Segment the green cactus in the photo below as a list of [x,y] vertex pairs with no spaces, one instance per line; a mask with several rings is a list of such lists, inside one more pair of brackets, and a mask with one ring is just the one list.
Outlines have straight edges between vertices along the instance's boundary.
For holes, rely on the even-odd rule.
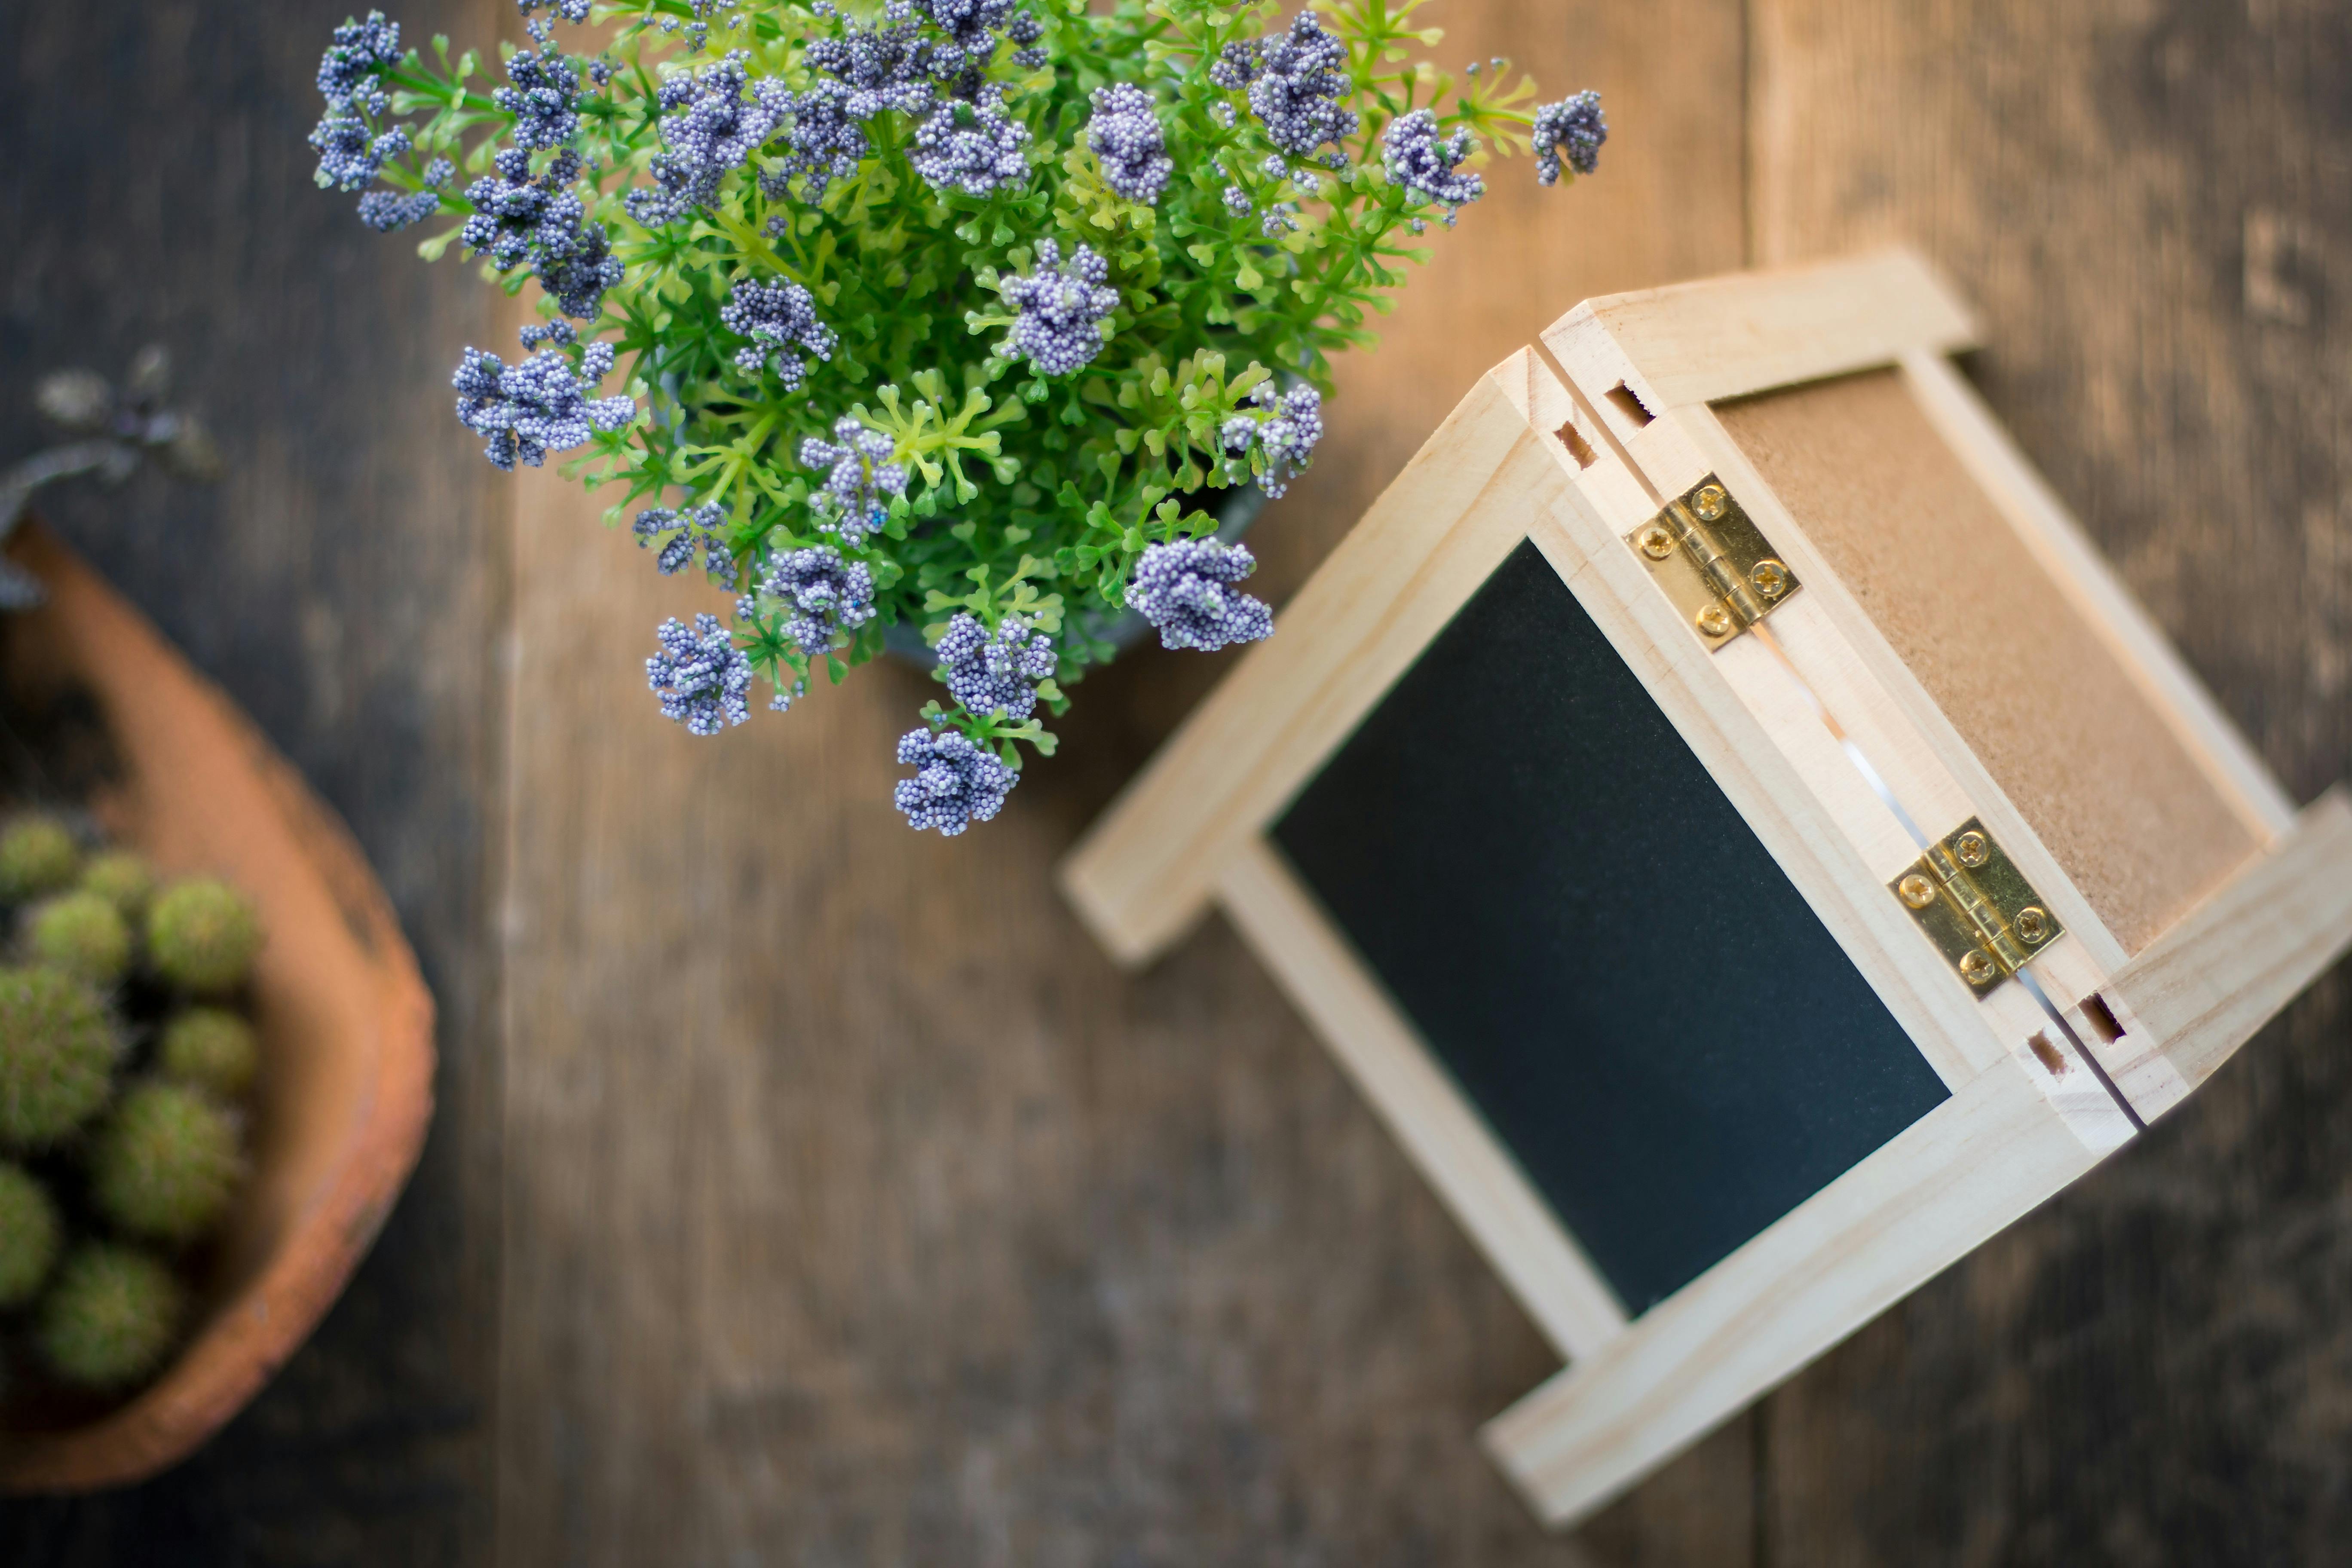
[[95,857],[84,868],[79,884],[82,890],[104,897],[128,919],[141,914],[152,894],[156,879],[152,868],[143,857],[131,850],[109,850]]
[[119,1037],[97,995],[84,984],[58,970],[43,968],[0,969],[0,1147],[27,1151],[48,1147],[74,1131],[104,1106],[120,1051]]
[[61,889],[72,884],[79,866],[79,850],[72,833],[60,820],[44,814],[26,814],[15,817],[0,829],[0,901],[22,902]]
[[215,994],[232,991],[245,981],[263,939],[257,915],[244,896],[223,880],[200,878],[177,881],[160,890],[148,911],[147,935],[150,959],[156,972],[172,984],[199,994]]
[[56,1372],[69,1382],[101,1389],[121,1388],[139,1381],[160,1367],[177,1337],[187,1305],[185,1289],[164,1264],[137,1248],[93,1242],[78,1247],[64,1262],[56,1283],[40,1306],[37,1332],[39,1348]]
[[163,1032],[159,1048],[160,1068],[167,1077],[213,1092],[225,1100],[236,1100],[249,1088],[258,1068],[258,1045],[255,1030],[242,1016],[224,1009],[200,1006],[186,1010],[171,1020]]
[[203,1090],[171,1082],[144,1082],[131,1088],[94,1138],[89,1161],[91,1195],[100,1211],[128,1233],[173,1244],[194,1240],[214,1227],[226,1210],[245,1173],[238,1117]]
[[0,1162],[0,1309],[19,1306],[29,1300],[48,1274],[60,1247],[61,1226],[56,1206],[39,1183],[19,1166]]
[[28,942],[33,954],[44,963],[100,985],[109,985],[121,978],[129,967],[131,955],[131,931],[119,908],[106,897],[92,891],[73,891],[48,899],[33,907],[28,926]]

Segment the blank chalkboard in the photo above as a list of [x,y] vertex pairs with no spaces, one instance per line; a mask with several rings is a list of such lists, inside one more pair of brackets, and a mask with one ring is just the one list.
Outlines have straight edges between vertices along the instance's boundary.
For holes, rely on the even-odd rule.
[[1475,594],[1279,819],[1273,838],[1634,1316],[1690,1281],[1947,1099],[1941,1081],[1539,552],[1524,542]]

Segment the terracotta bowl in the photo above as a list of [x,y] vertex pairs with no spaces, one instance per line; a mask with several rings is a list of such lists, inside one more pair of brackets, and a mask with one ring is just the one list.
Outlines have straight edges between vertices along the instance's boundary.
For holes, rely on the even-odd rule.
[[268,934],[252,990],[264,1058],[252,1124],[253,1179],[212,1258],[191,1334],[173,1366],[130,1401],[72,1424],[0,1431],[0,1488],[16,1491],[83,1489],[138,1481],[184,1458],[243,1408],[317,1325],[377,1233],[415,1163],[431,1114],[433,1005],[387,899],[346,829],[224,694],[193,670],[155,629],[54,537],[28,523],[9,553],[47,584],[49,604],[8,630],[8,679],[19,689],[83,688],[111,734],[110,777],[89,805],[118,840],[142,848],[166,874],[205,871],[226,875],[255,899]]

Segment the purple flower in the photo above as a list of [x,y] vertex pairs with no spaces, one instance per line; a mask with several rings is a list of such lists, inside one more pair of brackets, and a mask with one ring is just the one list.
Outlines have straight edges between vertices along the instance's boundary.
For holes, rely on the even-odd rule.
[[383,114],[390,102],[381,87],[381,77],[402,60],[398,25],[388,21],[381,11],[371,11],[364,21],[349,21],[333,30],[331,46],[324,53],[316,78],[319,89],[333,110],[349,110],[354,103],[372,114]]
[[1087,131],[1087,145],[1099,160],[1105,184],[1123,198],[1147,206],[1156,204],[1174,166],[1166,154],[1164,134],[1149,95],[1130,83],[1112,83],[1092,94],[1092,115]]
[[[1297,15],[1287,34],[1272,41],[1228,45],[1210,71],[1212,80],[1232,91],[1245,84],[1251,109],[1276,146],[1294,158],[1309,158],[1327,143],[1336,144],[1358,129],[1359,116],[1341,103],[1353,90],[1346,71],[1347,51],[1339,39],[1325,30],[1311,12]],[[1323,160],[1331,167],[1340,166],[1345,159],[1336,150]]]
[[810,500],[822,528],[835,532],[852,548],[861,544],[868,533],[881,528],[888,513],[884,497],[903,494],[908,476],[903,467],[890,460],[895,447],[888,433],[867,428],[854,416],[843,416],[834,426],[835,445],[812,437],[803,442],[799,459],[804,467],[829,469],[825,482]]
[[1213,540],[1189,540],[1150,544],[1138,560],[1126,595],[1126,603],[1160,631],[1163,648],[1213,651],[1233,644],[1260,640],[1273,632],[1272,612],[1265,604],[1232,587],[1255,571],[1255,559],[1244,545],[1224,545]]
[[667,619],[656,631],[660,651],[646,660],[648,688],[657,698],[663,716],[684,723],[690,733],[699,736],[717,735],[725,725],[740,725],[748,720],[747,691],[753,674],[749,659],[735,647],[723,626],[713,615],[698,614],[691,629],[675,618]]
[[705,569],[713,582],[725,588],[734,588],[737,578],[736,563],[724,532],[726,519],[724,509],[715,501],[684,512],[657,507],[639,512],[632,530],[642,549],[660,544],[656,565],[662,575],[675,574],[691,564],[698,545],[703,550]]
[[1456,168],[1471,152],[1472,137],[1468,128],[1457,128],[1451,137],[1440,140],[1435,118],[1430,110],[1416,110],[1393,121],[1383,134],[1384,160],[1389,180],[1421,198],[1444,204],[1449,208],[1444,222],[1452,226],[1461,206],[1479,198],[1485,190],[1483,179],[1475,174],[1457,174]]
[[1552,186],[1560,176],[1564,153],[1567,165],[1578,174],[1591,174],[1596,171],[1599,151],[1608,134],[1598,93],[1587,90],[1538,110],[1530,135],[1538,159],[1539,184]]
[[802,284],[787,281],[765,284],[743,279],[733,285],[730,303],[720,309],[721,321],[730,331],[752,341],[736,355],[735,365],[744,375],[758,376],[768,363],[774,363],[786,392],[797,391],[804,381],[808,364],[793,349],[803,347],[820,360],[829,360],[836,342],[835,333],[816,316],[813,296]]
[[[497,468],[510,471],[517,461],[540,467],[548,452],[566,450],[585,444],[593,430],[620,430],[635,416],[634,400],[626,395],[597,400],[591,396],[597,381],[611,370],[615,354],[612,343],[600,341],[584,346],[577,370],[563,353],[547,348],[509,368],[495,354],[467,347],[453,380],[458,417],[468,428],[487,437],[486,455]],[[534,329],[543,342],[554,330]]]
[[475,212],[461,230],[461,242],[469,249],[488,256],[496,269],[508,270],[530,259],[540,280],[565,314],[580,320],[594,319],[604,292],[622,280],[623,266],[610,252],[609,236],[601,225],[586,223],[583,203],[566,185],[582,169],[578,153],[564,149],[540,176],[530,175],[529,153],[511,148],[500,151],[493,161],[498,174],[477,180],[465,193]]
[[1289,480],[1308,466],[1313,449],[1324,433],[1319,395],[1312,386],[1301,385],[1276,398],[1271,382],[1260,384],[1248,399],[1265,416],[1236,414],[1220,428],[1220,441],[1228,460],[1227,476],[1236,481],[1251,470],[1250,456],[1255,450],[1258,484],[1270,499],[1285,494]]
[[1051,639],[1021,616],[1008,616],[991,633],[968,612],[953,616],[936,647],[938,665],[951,695],[970,712],[983,716],[997,712],[1016,721],[1028,719],[1036,706],[1036,683],[1055,674],[1058,660]]
[[925,728],[902,736],[897,752],[898,763],[917,768],[915,777],[899,781],[894,790],[894,804],[916,830],[936,829],[944,837],[959,836],[973,822],[985,822],[996,816],[1020,775],[1011,767],[954,730],[936,734]]
[[[925,37],[910,0],[890,0],[877,26],[867,29],[845,19],[839,37],[814,39],[803,50],[803,64],[834,79],[848,89],[838,100],[841,111],[853,121],[862,121],[888,109],[919,118],[930,110],[937,95],[933,81],[940,71],[935,46]],[[818,7],[823,14],[836,15],[828,5]]]
[[854,95],[852,88],[838,80],[820,80],[791,101],[791,123],[784,136],[786,150],[780,167],[761,176],[762,192],[773,202],[787,198],[789,183],[795,175],[803,179],[803,198],[812,204],[821,202],[832,181],[850,177],[869,149],[868,140],[847,107]]
[[358,215],[363,226],[379,232],[394,232],[431,217],[438,208],[438,197],[430,190],[408,194],[387,190],[373,190],[362,195],[358,204]]
[[826,545],[779,552],[758,586],[761,595],[782,602],[788,613],[781,626],[804,655],[814,658],[834,648],[838,635],[853,632],[872,619],[874,591],[870,571],[862,562],[845,562],[837,550]]
[[720,182],[729,172],[744,164],[776,132],[793,104],[793,96],[779,79],[749,79],[746,65],[749,52],[738,50],[690,75],[673,76],[657,91],[664,151],[654,155],[648,169],[656,188],[633,191],[626,199],[630,214],[650,228],[673,222],[715,200]]
[[314,179],[321,187],[337,186],[345,190],[360,189],[374,180],[386,161],[407,152],[412,144],[408,131],[397,125],[377,134],[360,117],[342,109],[331,109],[310,133],[309,142],[321,156]]
[[570,140],[579,127],[576,105],[580,63],[552,53],[519,52],[507,62],[512,86],[495,89],[491,96],[499,108],[515,116],[512,137],[515,146],[524,149],[555,149]]
[[1118,292],[1106,285],[1108,268],[1104,259],[1085,244],[1076,245],[1066,266],[1055,240],[1038,241],[1034,272],[1007,276],[1000,284],[1001,296],[1016,310],[1017,316],[1003,346],[1004,351],[1025,357],[1039,374],[1050,376],[1069,374],[1087,364],[1098,354],[1107,341],[1099,324],[1118,306]]
[[924,180],[936,189],[959,189],[970,195],[984,197],[1002,186],[1024,183],[1029,170],[1022,150],[1030,139],[1025,126],[1003,114],[1001,89],[990,84],[971,99],[945,99],[918,125],[908,160]]

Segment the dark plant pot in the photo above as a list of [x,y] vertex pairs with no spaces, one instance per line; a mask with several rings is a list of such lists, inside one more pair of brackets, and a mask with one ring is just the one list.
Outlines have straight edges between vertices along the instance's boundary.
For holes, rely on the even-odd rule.
[[134,1482],[182,1460],[243,1408],[315,1328],[367,1249],[415,1166],[432,1111],[434,1005],[388,900],[349,833],[229,699],[194,670],[150,624],[43,528],[27,523],[7,554],[46,585],[47,604],[6,624],[6,679],[28,703],[88,700],[102,722],[107,766],[88,806],[118,841],[139,848],[164,873],[215,872],[234,880],[257,904],[268,936],[250,991],[263,1055],[252,1123],[252,1177],[201,1281],[190,1333],[175,1362],[143,1390],[110,1408],[0,1412],[1,1490],[73,1491]]
[[[1222,542],[1235,543],[1250,531],[1268,499],[1254,482],[1233,489],[1218,510],[1219,526],[1214,536]],[[1126,610],[1114,615],[1088,615],[1083,628],[1096,640],[1108,642],[1115,651],[1123,653],[1141,640],[1151,629],[1149,622],[1137,611]],[[936,662],[919,625],[902,622],[885,627],[885,647],[890,655],[929,669]]]

